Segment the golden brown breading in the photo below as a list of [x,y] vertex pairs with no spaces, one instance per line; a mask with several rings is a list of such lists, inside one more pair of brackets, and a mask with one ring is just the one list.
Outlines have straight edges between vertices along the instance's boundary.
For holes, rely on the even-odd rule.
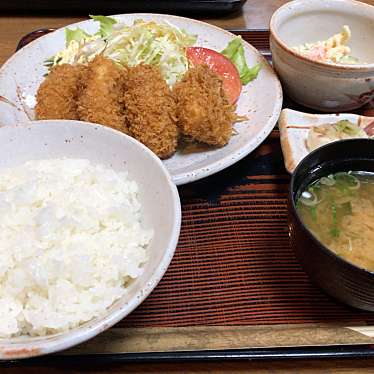
[[228,143],[233,131],[232,126],[237,117],[235,113],[235,105],[231,105],[222,86],[222,81],[217,74],[212,71],[205,65],[198,65],[188,70],[181,81],[174,86],[173,92],[177,105],[177,110],[178,124],[183,134],[189,136],[198,141],[217,146],[223,146]]
[[79,91],[79,82],[82,74],[87,69],[82,65],[74,65],[64,64],[62,65],[58,65],[51,69],[49,74],[39,87],[36,98],[37,100],[37,104],[35,109],[36,119],[78,119],[77,108],[77,99]]
[[157,67],[146,65],[140,65],[128,69],[124,85],[125,88],[123,100],[125,108],[125,115],[127,124],[131,135],[144,144],[161,158],[165,158],[169,157],[175,152],[178,141],[178,130],[176,124],[176,106],[170,90]]
[[123,111],[122,97],[123,87],[123,80],[124,70],[117,66],[113,61],[101,56],[96,56],[88,65],[87,70],[82,79],[82,90],[78,98],[78,114],[80,119],[85,121],[102,124],[113,128],[123,132],[127,133]]

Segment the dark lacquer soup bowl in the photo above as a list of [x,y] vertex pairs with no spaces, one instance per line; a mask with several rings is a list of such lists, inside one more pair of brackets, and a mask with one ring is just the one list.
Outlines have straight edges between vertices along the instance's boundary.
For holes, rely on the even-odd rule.
[[296,203],[301,194],[310,184],[319,179],[338,172],[359,171],[374,172],[374,139],[350,139],[331,143],[315,150],[303,159],[294,171],[290,184],[289,201],[289,231],[291,244],[301,265],[312,280],[327,293],[339,300],[354,307],[374,312],[374,273],[351,263],[339,256],[322,244],[304,224],[297,211]]

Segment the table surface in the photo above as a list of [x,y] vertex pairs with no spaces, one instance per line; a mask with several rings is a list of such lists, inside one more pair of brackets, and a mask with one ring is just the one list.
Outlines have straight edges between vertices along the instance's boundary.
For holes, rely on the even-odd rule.
[[[273,374],[288,373],[374,373],[374,359],[345,359],[343,360],[312,360],[252,362],[215,362],[203,363],[199,362],[187,363],[157,363],[120,364],[102,367],[96,365],[92,368],[77,365],[60,367],[19,366],[1,368],[1,374],[68,373],[79,373],[88,372],[92,373],[109,372],[114,374],[125,373],[225,373],[245,373],[249,372]],[[4,63],[13,53],[17,44],[21,37],[30,32],[43,27],[59,27],[86,19],[86,16],[49,16],[45,15],[41,16],[34,15],[30,16],[13,14],[5,16],[0,15],[0,65]],[[287,2],[287,0],[249,0],[245,5],[242,13],[225,17],[210,19],[202,19],[208,22],[228,29],[233,28],[262,29],[267,28],[271,15],[278,7]],[[367,0],[363,1],[374,6],[374,0]]]

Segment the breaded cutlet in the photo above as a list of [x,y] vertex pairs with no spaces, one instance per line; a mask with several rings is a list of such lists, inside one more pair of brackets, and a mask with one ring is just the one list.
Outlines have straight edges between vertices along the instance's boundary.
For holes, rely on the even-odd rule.
[[36,119],[78,119],[77,106],[77,100],[80,89],[80,82],[82,74],[85,72],[86,68],[84,65],[74,65],[64,64],[53,67],[48,75],[38,88],[36,98],[37,102],[35,110]]
[[130,135],[137,139],[153,151],[155,154],[164,159],[170,157],[176,150],[178,139],[178,131],[176,123],[176,106],[173,97],[169,88],[162,76],[159,68],[148,65],[139,65],[137,66],[128,68],[124,82],[124,90],[123,101],[125,109],[125,116]]
[[235,105],[231,104],[223,88],[221,78],[205,65],[198,65],[189,69],[181,81],[175,84],[173,90],[173,94],[177,104],[177,109],[178,125],[182,133],[200,142],[215,146],[223,146],[227,144],[233,132],[233,124],[237,117],[235,113]]
[[124,70],[116,65],[113,61],[102,56],[98,55],[88,64],[86,72],[82,77],[82,88],[78,100],[78,113],[79,119],[108,126],[126,133],[128,132],[125,123],[122,100],[123,92],[123,82]]

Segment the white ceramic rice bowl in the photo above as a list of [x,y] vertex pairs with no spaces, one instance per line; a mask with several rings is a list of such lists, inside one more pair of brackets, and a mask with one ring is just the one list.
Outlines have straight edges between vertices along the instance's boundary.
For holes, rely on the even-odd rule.
[[0,339],[0,359],[15,359],[36,356],[62,350],[87,340],[112,326],[133,311],[151,292],[163,276],[173,256],[179,236],[181,217],[181,211],[178,191],[161,161],[147,148],[132,138],[112,129],[103,126],[76,121],[51,120],[30,122],[26,125],[0,127],[0,169],[19,165],[29,160],[59,158],[87,158],[94,164],[100,163],[119,171],[127,170],[131,179],[136,181],[139,187],[139,195],[143,211],[143,224],[145,228],[153,228],[154,234],[149,248],[149,259],[145,265],[143,274],[128,287],[125,295],[111,306],[105,314],[67,332],[43,337],[34,337],[24,336],[8,339]]

